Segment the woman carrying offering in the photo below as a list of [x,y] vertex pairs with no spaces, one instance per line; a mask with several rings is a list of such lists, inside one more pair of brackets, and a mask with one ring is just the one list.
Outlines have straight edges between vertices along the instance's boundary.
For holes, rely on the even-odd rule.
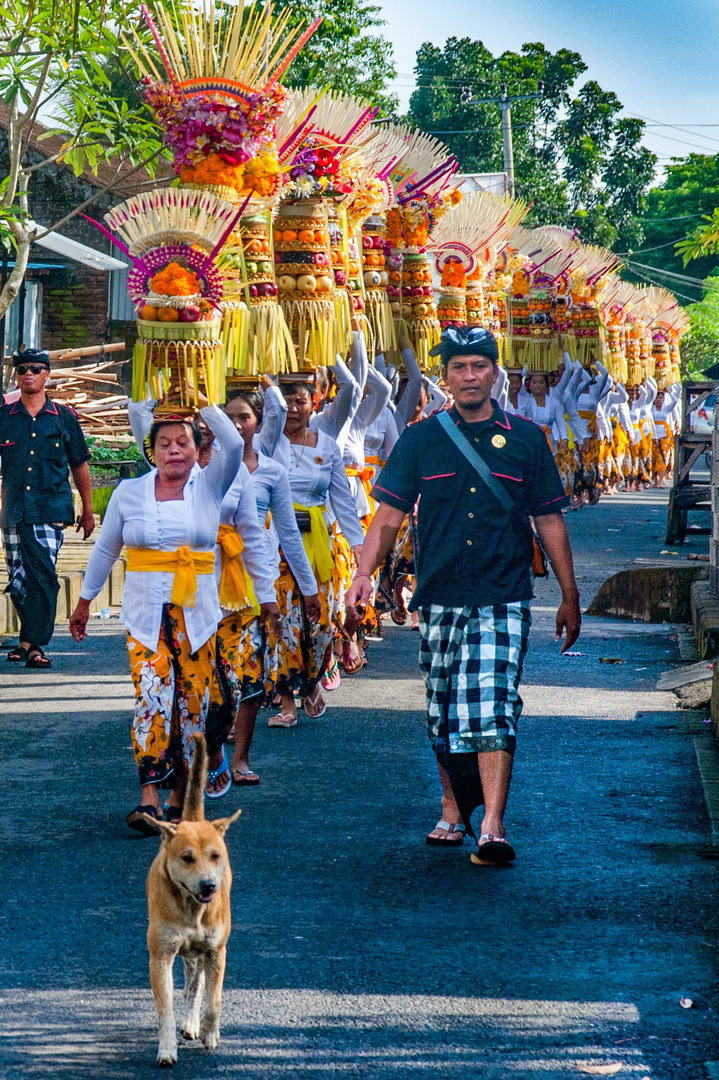
[[312,719],[322,715],[326,708],[321,692],[320,680],[330,660],[334,630],[333,619],[339,616],[336,592],[336,565],[343,557],[340,548],[341,538],[331,535],[328,518],[328,500],[346,542],[354,549],[361,547],[364,537],[338,445],[322,431],[313,431],[309,426],[313,408],[312,386],[299,381],[283,388],[287,409],[285,428],[273,455],[288,474],[297,522],[316,582],[321,614],[314,624],[309,622],[306,598],[298,587],[283,550],[280,564],[279,603],[283,625],[281,638],[274,643],[272,680],[281,698],[280,712],[269,721],[270,726],[291,727],[297,724],[297,711],[294,701],[295,691],[303,698],[305,711]]
[[100,536],[90,555],[79,600],[69,625],[76,642],[85,638],[91,600],[99,593],[121,551],[127,545],[127,564],[121,617],[127,629],[131,673],[136,697],[132,739],[141,785],[141,803],[128,816],[128,826],[144,834],[152,832],[143,815],[163,818],[157,786],[170,787],[168,821],[181,819],[185,779],[194,752],[194,732],[204,732],[216,781],[226,785],[223,768],[226,713],[216,672],[215,633],[222,616],[215,577],[215,554],[222,500],[236,476],[242,458],[243,442],[231,422],[215,405],[201,409],[201,414],[221,446],[205,469],[196,468],[201,437],[196,425],[176,416],[153,423],[148,440],[156,468],[139,478],[122,481],[111,496]]
[[[314,623],[320,617],[320,604],[315,580],[296,521],[290,485],[286,472],[278,462],[257,451],[255,447],[257,433],[263,421],[264,406],[278,390],[263,383],[266,392],[265,403],[258,393],[241,391],[232,396],[225,410],[244,440],[244,464],[252,476],[256,505],[255,513],[264,531],[267,565],[275,586],[275,595],[279,600],[280,558],[280,543],[287,568],[294,580],[294,590],[304,596],[304,608],[309,624]],[[249,750],[261,697],[241,701],[235,723],[235,749],[232,761],[232,778],[236,784],[259,783],[259,778],[249,769]],[[275,643],[283,636],[280,618],[271,624],[271,638]],[[270,647],[265,643],[262,652],[267,654],[266,677],[270,677]]]

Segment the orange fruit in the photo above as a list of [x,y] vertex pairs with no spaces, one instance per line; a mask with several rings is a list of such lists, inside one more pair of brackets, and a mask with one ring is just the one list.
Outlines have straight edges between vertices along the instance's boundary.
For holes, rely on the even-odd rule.
[[158,317],[158,309],[150,305],[145,304],[140,310],[138,314],[139,318],[146,321],[157,321]]
[[298,240],[298,235],[296,231],[289,229],[284,229],[281,236],[282,241],[287,242],[292,242]]
[[297,233],[297,238],[300,242],[305,243],[314,243],[315,235],[313,231],[309,229],[302,229]]
[[177,310],[169,307],[162,307],[157,310],[157,317],[159,321],[168,322],[174,322],[179,320],[179,315]]

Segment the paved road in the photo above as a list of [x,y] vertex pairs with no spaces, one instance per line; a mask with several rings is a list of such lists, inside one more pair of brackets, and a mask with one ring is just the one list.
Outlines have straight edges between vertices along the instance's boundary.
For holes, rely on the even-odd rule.
[[[674,712],[674,696],[653,689],[657,673],[679,658],[673,628],[588,619],[574,659],[560,659],[551,635],[556,586],[538,583],[521,736],[507,827],[519,854],[515,868],[499,870],[471,866],[468,849],[448,852],[425,846],[423,837],[438,818],[438,782],[423,731],[423,697],[416,671],[416,633],[392,627],[362,677],[344,680],[326,716],[286,732],[259,726],[253,762],[263,778],[260,788],[229,795],[221,811],[242,805],[243,815],[228,836],[236,878],[221,1046],[213,1055],[194,1045],[182,1046],[175,1073],[190,1080],[214,1077],[493,1080],[581,1077],[580,1067],[619,1064],[619,1080],[705,1080],[704,1062],[717,1060],[717,869],[695,756],[695,741],[710,742],[701,714]],[[116,624],[93,622],[91,639],[80,647],[58,634],[54,674],[0,671],[3,715],[0,944],[0,1077],[145,1079],[156,1075],[154,1013],[146,970],[144,878],[157,844],[129,834],[123,818],[136,796],[128,730],[131,699],[123,637]],[[659,557],[663,546],[664,495],[648,493],[611,500],[569,517],[586,601],[604,577],[634,560]],[[599,656],[622,658],[622,665],[600,665]],[[683,995],[696,1002],[688,1011],[678,1005]]]

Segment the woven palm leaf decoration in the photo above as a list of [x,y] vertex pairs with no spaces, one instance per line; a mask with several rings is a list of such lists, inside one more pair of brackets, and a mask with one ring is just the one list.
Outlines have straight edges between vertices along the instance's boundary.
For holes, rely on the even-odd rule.
[[[289,10],[275,17],[271,3],[226,5],[204,0],[184,0],[166,7],[141,7],[154,44],[146,45],[135,31],[127,47],[142,75],[145,98],[163,128],[165,141],[182,184],[182,201],[194,195],[197,208],[195,227],[205,234],[192,240],[193,249],[210,249],[221,291],[214,299],[217,305],[217,355],[224,355],[229,374],[250,376],[297,367],[277,298],[270,212],[278,203],[282,180],[275,139],[277,122],[288,102],[288,94],[279,80],[319,23],[319,19],[305,30],[289,27]],[[160,223],[180,216],[171,188],[161,197],[166,204],[164,210],[151,206]],[[214,209],[224,205],[222,223]],[[141,236],[132,236],[135,246],[144,244]]]

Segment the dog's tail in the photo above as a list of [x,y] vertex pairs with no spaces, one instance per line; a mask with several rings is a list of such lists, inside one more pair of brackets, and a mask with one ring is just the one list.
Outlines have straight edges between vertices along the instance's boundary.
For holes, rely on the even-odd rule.
[[204,735],[196,732],[193,736],[195,743],[195,751],[191,765],[184,799],[182,819],[190,821],[199,821],[204,820],[204,799],[208,768],[207,749]]

